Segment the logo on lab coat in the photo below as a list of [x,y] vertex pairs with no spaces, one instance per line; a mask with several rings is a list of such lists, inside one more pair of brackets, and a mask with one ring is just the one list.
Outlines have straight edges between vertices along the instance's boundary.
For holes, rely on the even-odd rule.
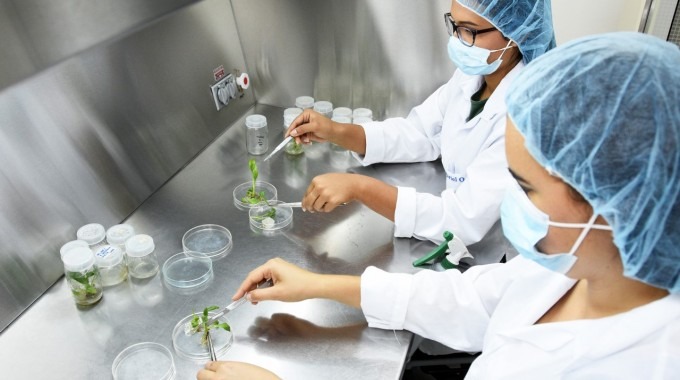
[[447,179],[453,182],[460,183],[464,182],[466,178],[464,176],[460,176],[450,175],[447,174]]

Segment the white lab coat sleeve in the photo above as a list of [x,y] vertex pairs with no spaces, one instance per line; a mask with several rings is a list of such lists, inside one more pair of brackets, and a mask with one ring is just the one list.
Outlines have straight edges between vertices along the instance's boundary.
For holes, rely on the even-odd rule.
[[395,237],[413,237],[438,243],[443,241],[443,231],[450,230],[467,245],[480,241],[500,217],[499,210],[504,194],[512,179],[507,169],[504,137],[500,137],[478,155],[467,169],[466,180],[455,189],[449,188],[443,191],[440,196],[424,193],[416,193],[415,189],[398,186],[397,201],[395,212]]
[[455,349],[471,352],[481,351],[490,318],[508,286],[519,276],[525,261],[517,257],[505,264],[491,264],[474,266],[462,274],[457,270],[450,270],[443,272],[424,270],[413,275],[388,273],[374,267],[367,268],[361,277],[361,307],[370,327],[399,330],[405,329],[429,339],[437,341]]
[[364,166],[379,162],[417,162],[432,161],[438,158],[440,154],[440,135],[446,108],[449,102],[449,87],[456,76],[433,93],[420,105],[412,109],[406,118],[392,118],[379,122],[367,123],[360,125],[364,128],[366,139],[366,150],[364,156],[353,153],[354,157]]

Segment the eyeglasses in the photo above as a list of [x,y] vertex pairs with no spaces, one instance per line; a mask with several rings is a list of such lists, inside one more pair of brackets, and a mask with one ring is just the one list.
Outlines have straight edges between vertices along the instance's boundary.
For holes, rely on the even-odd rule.
[[488,28],[479,30],[471,29],[467,27],[461,26],[456,25],[455,21],[451,18],[451,13],[445,13],[444,15],[446,27],[449,35],[453,37],[454,33],[455,33],[460,41],[466,46],[470,47],[474,45],[477,35],[497,30],[496,28]]

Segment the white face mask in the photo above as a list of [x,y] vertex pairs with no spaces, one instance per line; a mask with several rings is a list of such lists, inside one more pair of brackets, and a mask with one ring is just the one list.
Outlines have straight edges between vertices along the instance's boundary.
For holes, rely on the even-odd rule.
[[[487,75],[496,71],[503,61],[502,57],[506,50],[516,46],[510,46],[512,39],[508,43],[503,49],[490,50],[474,46],[466,46],[455,36],[450,36],[448,44],[448,49],[449,57],[457,67],[467,75]],[[503,51],[500,57],[492,63],[486,63],[490,54],[498,51]]]
[[[578,258],[574,254],[578,249],[588,233],[591,229],[612,230],[611,226],[594,224],[598,215],[594,213],[587,223],[563,223],[550,221],[549,216],[536,207],[519,186],[515,186],[507,191],[501,206],[501,217],[504,234],[521,255],[533,261],[546,268],[559,273],[566,274],[573,266]],[[579,236],[568,253],[546,254],[538,251],[535,246],[541,240],[547,236],[549,226],[564,228],[584,229]]]

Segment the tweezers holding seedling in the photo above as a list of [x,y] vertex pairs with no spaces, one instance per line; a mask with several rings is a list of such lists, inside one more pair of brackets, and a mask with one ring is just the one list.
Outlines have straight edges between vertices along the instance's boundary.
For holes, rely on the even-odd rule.
[[[190,334],[194,334],[201,331],[201,326],[206,325],[210,325],[221,317],[235,309],[240,306],[248,300],[245,295],[237,300],[231,303],[222,309],[218,311],[209,318],[207,322],[199,324],[194,328],[189,321],[185,327],[185,331]],[[259,283],[256,288],[264,288],[269,287],[273,285],[273,279],[269,279]]]

